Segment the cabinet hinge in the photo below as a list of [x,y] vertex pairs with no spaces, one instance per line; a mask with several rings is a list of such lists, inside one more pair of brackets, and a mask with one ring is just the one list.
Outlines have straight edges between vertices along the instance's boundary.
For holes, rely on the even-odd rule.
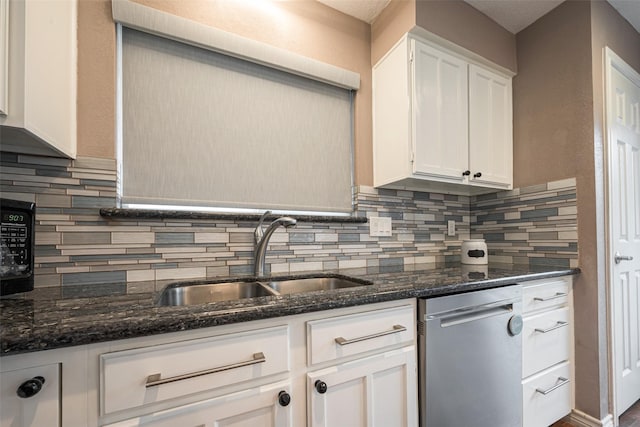
[[409,57],[409,61],[411,64],[414,60],[414,53],[413,48],[412,50],[410,50]]

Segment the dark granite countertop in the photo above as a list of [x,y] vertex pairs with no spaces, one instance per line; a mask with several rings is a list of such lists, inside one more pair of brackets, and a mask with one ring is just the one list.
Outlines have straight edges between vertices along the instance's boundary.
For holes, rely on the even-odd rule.
[[466,266],[425,265],[325,271],[319,274],[338,273],[372,281],[373,285],[353,288],[269,297],[263,297],[180,307],[163,307],[156,305],[161,291],[169,282],[142,282],[115,284],[39,288],[27,293],[0,298],[0,355],[9,355],[151,335],[310,312],[408,298],[432,297],[509,285],[524,281],[579,273],[578,269],[505,265],[489,265],[486,273],[475,273]]

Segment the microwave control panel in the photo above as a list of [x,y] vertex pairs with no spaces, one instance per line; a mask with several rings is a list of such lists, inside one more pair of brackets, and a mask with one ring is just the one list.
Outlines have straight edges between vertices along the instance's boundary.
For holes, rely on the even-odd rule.
[[21,211],[5,210],[3,209],[1,217],[1,260],[0,275],[3,279],[11,277],[18,277],[30,274],[33,269],[32,263],[33,258],[32,253],[33,248],[32,241],[33,237],[30,229],[31,217],[29,213]]

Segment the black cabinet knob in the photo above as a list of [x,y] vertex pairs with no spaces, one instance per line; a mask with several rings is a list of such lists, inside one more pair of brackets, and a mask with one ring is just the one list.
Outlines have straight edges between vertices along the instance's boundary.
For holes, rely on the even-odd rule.
[[478,172],[474,174],[473,177],[476,178],[480,178],[482,176],[481,172]]
[[278,397],[278,401],[281,406],[285,407],[289,405],[291,401],[291,397],[290,394],[283,390],[279,392]]
[[327,392],[328,387],[326,383],[320,380],[317,380],[314,384],[315,387],[318,393],[323,394]]
[[463,172],[462,175],[463,176],[469,176],[471,174],[470,170],[467,170]]
[[35,395],[40,392],[45,382],[45,377],[37,376],[33,378],[24,382],[18,387],[17,391],[17,395],[22,398],[29,398]]

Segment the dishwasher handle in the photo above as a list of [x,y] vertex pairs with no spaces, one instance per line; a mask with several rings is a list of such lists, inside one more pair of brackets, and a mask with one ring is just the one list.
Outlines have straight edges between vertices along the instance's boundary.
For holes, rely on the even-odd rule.
[[[511,303],[495,306],[485,306],[455,310],[440,317],[440,326],[443,328],[454,326],[471,322],[495,316],[502,315],[513,312],[513,304]],[[431,319],[428,315],[427,319],[432,320],[436,318]]]

